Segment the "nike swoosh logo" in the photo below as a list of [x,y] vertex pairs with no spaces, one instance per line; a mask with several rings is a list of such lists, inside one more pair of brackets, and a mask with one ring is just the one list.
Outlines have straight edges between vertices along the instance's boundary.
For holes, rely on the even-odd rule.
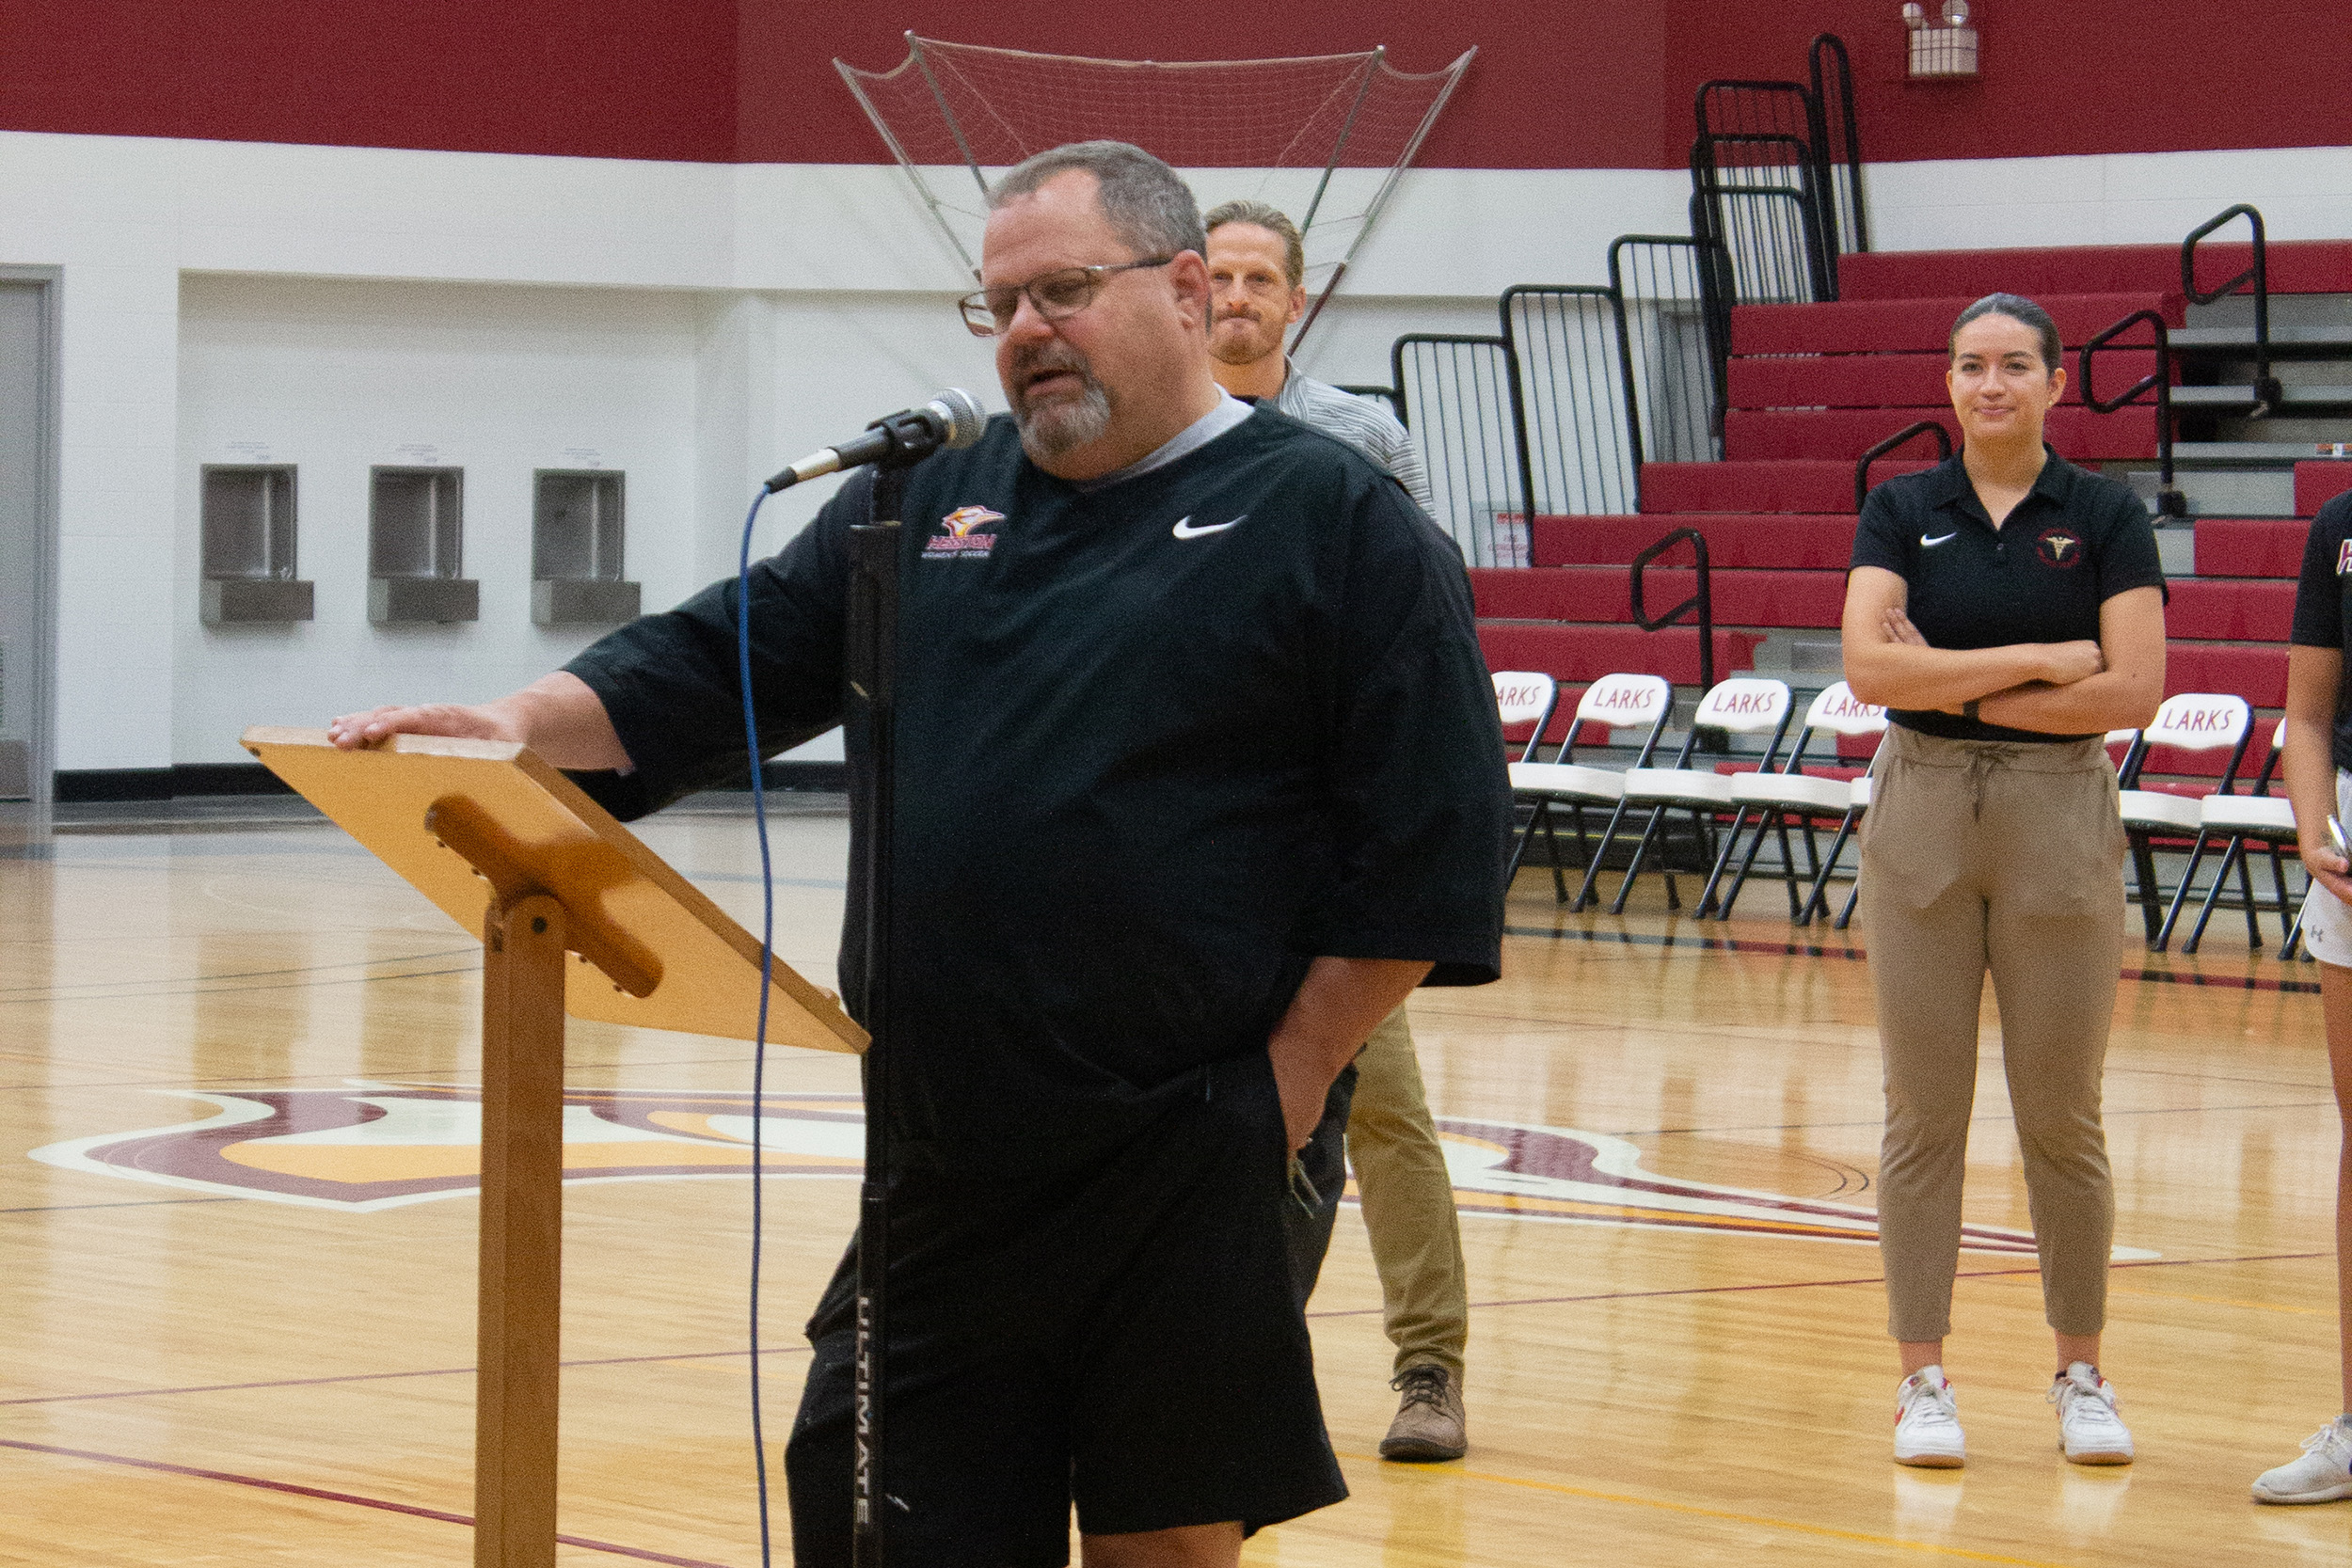
[[1246,519],[1248,515],[1244,514],[1225,523],[1204,527],[1189,527],[1189,515],[1178,520],[1173,526],[1171,531],[1177,540],[1189,540],[1219,532],[1235,526]]
[[1949,541],[1956,536],[1956,531],[1940,536],[1931,538],[1923,533],[1920,538],[1920,542],[1923,546],[1931,547]]

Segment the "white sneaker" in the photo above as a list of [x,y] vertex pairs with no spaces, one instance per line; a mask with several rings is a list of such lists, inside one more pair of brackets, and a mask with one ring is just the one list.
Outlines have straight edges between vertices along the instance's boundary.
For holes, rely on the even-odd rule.
[[1894,1457],[1899,1464],[1915,1466],[1947,1468],[1963,1466],[1965,1460],[1964,1437],[1959,1422],[1951,1385],[1943,1376],[1940,1366],[1931,1365],[1905,1378],[1899,1387]]
[[2331,1422],[2302,1443],[2304,1458],[2264,1473],[2253,1484],[2252,1495],[2256,1501],[2287,1504],[2316,1503],[2352,1497],[2352,1415]]
[[2079,1465],[2119,1465],[2132,1463],[2134,1451],[2131,1434],[2116,1414],[2117,1396],[2112,1386],[2090,1362],[2074,1361],[2055,1380],[2047,1400],[2058,1406],[2062,1448],[2066,1460]]

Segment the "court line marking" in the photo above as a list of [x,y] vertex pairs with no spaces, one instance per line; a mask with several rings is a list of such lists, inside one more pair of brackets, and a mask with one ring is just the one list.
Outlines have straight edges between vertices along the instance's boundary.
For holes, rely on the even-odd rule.
[[196,984],[230,980],[270,978],[291,975],[327,974],[332,971],[388,966],[477,955],[481,950],[480,942],[455,949],[442,949],[399,957],[297,966],[262,971],[241,971],[177,976],[159,976],[148,981],[95,983],[86,987],[34,986],[0,988],[0,996],[144,984]]
[[235,1196],[169,1199],[127,1200],[122,1202],[47,1205],[0,1209],[0,1215],[64,1212],[95,1209],[107,1209],[246,1201]]
[[[1664,1499],[1607,1492],[1565,1483],[1448,1466],[1434,1472],[1465,1480],[1548,1492],[1592,1500],[1634,1506],[1881,1547],[2028,1568],[2073,1568],[2070,1564],[2017,1558],[1972,1549],[1711,1508]],[[1381,1463],[1368,1455],[1339,1453],[1340,1458],[1369,1465]]]
[[[474,1374],[479,1369],[471,1365],[460,1367],[211,1385],[0,1399],[0,1406],[72,1402],[343,1384],[362,1382]],[[695,1353],[665,1353],[657,1354],[564,1360],[558,1364],[564,1369],[696,1361],[746,1356],[745,1350]],[[809,1353],[808,1345],[786,1345],[764,1349],[761,1354],[794,1354]]]
[[[210,985],[201,981],[123,982],[120,989],[61,988],[56,992],[0,996],[0,1006],[15,1004],[45,1004],[55,1006],[102,1001],[162,999],[179,996],[245,994],[273,990],[383,983],[410,979],[481,973],[483,965],[478,961],[452,968],[375,974],[361,974],[337,978],[319,977],[263,985]],[[171,989],[133,989],[149,986]]]
[[[1505,925],[1504,935],[1598,943],[1866,960],[1867,950],[1848,944],[1777,942],[1747,938],[1712,938],[1583,928],[1540,927]],[[2320,989],[2316,981],[2281,980],[2252,976],[2210,974],[2188,971],[2123,968],[2118,978],[2153,983],[2316,994]]]
[[[469,1515],[321,1488],[171,1463],[17,1440],[0,1439],[1,1448],[242,1485],[299,1497],[342,1503],[473,1528],[476,1520]],[[726,1568],[726,1565],[561,1533],[555,1541],[565,1545],[680,1568]]]

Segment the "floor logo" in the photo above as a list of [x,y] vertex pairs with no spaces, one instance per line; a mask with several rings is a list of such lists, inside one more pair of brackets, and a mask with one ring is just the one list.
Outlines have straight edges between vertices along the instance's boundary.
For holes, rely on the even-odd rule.
[[[209,1117],[161,1127],[86,1137],[32,1150],[32,1159],[65,1168],[222,1195],[363,1212],[478,1192],[481,1095],[469,1087],[357,1082],[342,1088],[167,1092],[213,1108]],[[1719,1231],[1874,1244],[1877,1215],[1867,1208],[1659,1176],[1642,1169],[1642,1148],[1619,1137],[1549,1127],[1448,1118],[1438,1123],[1461,1212],[1542,1222]],[[567,1090],[564,1109],[566,1181],[740,1177],[751,1165],[750,1097],[739,1093]],[[769,1097],[761,1125],[766,1169],[780,1177],[851,1179],[861,1172],[865,1128],[858,1095],[794,1094]],[[2035,1253],[2031,1233],[1975,1225],[1963,1227],[1964,1248],[2026,1257]],[[2153,1259],[2153,1253],[2118,1247],[2117,1259]]]

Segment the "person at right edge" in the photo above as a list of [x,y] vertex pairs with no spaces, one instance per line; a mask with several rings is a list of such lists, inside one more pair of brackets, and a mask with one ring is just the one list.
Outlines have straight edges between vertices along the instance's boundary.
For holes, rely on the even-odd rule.
[[2065,389],[2059,335],[2046,311],[2018,295],[1994,293],[1962,311],[1949,337],[1948,388],[1963,450],[1931,470],[1890,480],[1870,494],[1860,517],[1842,623],[1845,675],[1858,698],[1891,710],[1861,845],[1867,944],[1883,1053],[1886,1115],[1880,1171],[1880,1238],[1901,1370],[1893,1457],[1905,1465],[1959,1467],[1966,1455],[1945,1352],[1962,1231],[1962,1187],[1979,1063],[1979,1022],[1985,974],[1992,976],[2057,1369],[2051,1392],[2065,1458],[2085,1465],[2130,1463],[2134,1446],[2099,1364],[2114,1207],[2102,1118],[2102,1076],[2125,930],[2121,863],[2126,847],[2104,733],[2151,721],[2165,689],[2164,586],[2149,515],[2128,488],[2063,462],[2042,443],[2044,417]]
[[[2290,641],[2282,768],[2293,807],[2301,857],[2312,884],[2303,913],[2304,941],[2318,968],[2326,1040],[2341,1122],[2352,1122],[2352,874],[2328,826],[2352,816],[2352,709],[2345,693],[2346,648],[2352,641],[2352,492],[2324,504],[2311,527],[2300,572]],[[2254,1499],[2269,1503],[2308,1504],[2352,1497],[2352,1321],[2340,1327],[2344,1413],[2303,1442],[2303,1457],[2265,1472],[2251,1486]],[[2352,1148],[2340,1152],[2336,1222],[2340,1302],[2352,1305]]]

